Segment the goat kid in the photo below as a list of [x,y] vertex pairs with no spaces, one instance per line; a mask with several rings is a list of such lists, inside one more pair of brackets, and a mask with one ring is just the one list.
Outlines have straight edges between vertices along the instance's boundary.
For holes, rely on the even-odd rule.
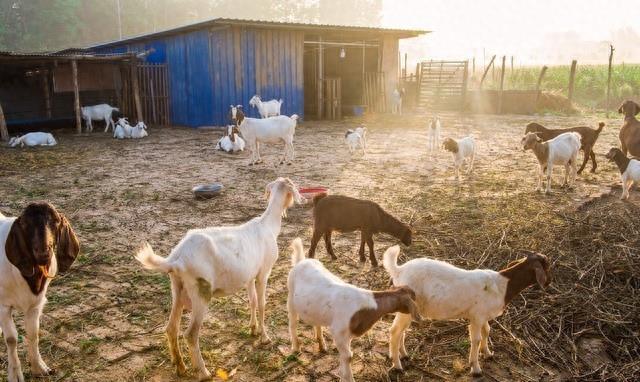
[[619,133],[619,138],[622,152],[625,156],[628,154],[635,157],[640,157],[640,121],[636,120],[636,116],[640,111],[640,105],[632,100],[627,100],[619,107],[618,112],[624,115],[624,122]]
[[609,152],[606,154],[606,158],[611,161],[615,162],[621,174],[622,188],[622,194],[621,199],[624,200],[629,198],[629,192],[634,183],[640,182],[640,160],[632,158],[628,158],[619,148],[611,148]]
[[147,130],[147,126],[141,121],[139,121],[136,125],[132,127],[131,132],[131,138],[136,139],[140,139],[145,137],[148,136]]
[[114,130],[114,138],[119,139],[131,138],[132,136],[133,128],[128,122],[127,118],[119,118],[116,124],[116,126]]
[[349,382],[354,381],[350,363],[352,358],[351,343],[353,338],[362,336],[385,314],[398,312],[409,315],[410,319],[421,321],[415,301],[415,293],[407,287],[398,287],[383,291],[370,291],[346,283],[326,269],[317,259],[305,259],[301,238],[295,238],[292,243],[292,266],[288,278],[288,294],[287,305],[292,352],[300,352],[300,345],[297,334],[297,323],[299,319],[313,326],[320,351],[326,351],[326,345],[322,333],[323,327],[328,327],[339,353],[340,361],[340,381]]
[[186,371],[178,343],[178,334],[183,308],[191,306],[192,310],[191,321],[185,334],[191,355],[192,364],[198,371],[199,380],[211,378],[210,372],[206,369],[199,345],[199,332],[207,311],[208,302],[213,297],[219,297],[234,294],[244,288],[248,289],[251,334],[260,335],[262,343],[271,341],[264,325],[267,281],[278,256],[277,238],[280,232],[283,217],[294,202],[303,204],[303,200],[291,179],[279,178],[266,186],[265,193],[268,200],[268,206],[263,214],[239,226],[221,227],[213,227],[189,230],[166,258],[156,255],[148,243],[134,256],[145,268],[169,274],[172,288],[172,307],[166,330],[171,358],[179,376]]
[[57,142],[52,134],[48,133],[40,132],[33,132],[17,137],[12,137],[8,143],[10,147],[15,147],[19,145],[22,147],[26,146],[30,147],[39,146],[55,146]]
[[457,140],[450,138],[446,138],[443,142],[443,146],[445,150],[451,152],[454,160],[455,175],[458,181],[460,181],[460,170],[466,159],[468,162],[466,174],[470,174],[472,172],[475,158],[476,150],[475,140],[471,135]]
[[392,114],[397,114],[402,115],[402,108],[403,98],[405,93],[405,89],[404,88],[400,89],[397,88],[393,91],[391,99],[392,105]]
[[[464,270],[445,262],[426,258],[413,259],[400,266],[396,265],[400,250],[398,246],[393,246],[387,250],[383,256],[383,265],[392,278],[394,285],[405,285],[416,293],[416,302],[419,313],[422,317],[434,320],[469,319],[470,351],[469,360],[472,375],[480,376],[482,372],[478,361],[479,351],[483,352],[485,356],[490,357],[494,354],[489,350],[488,339],[490,330],[489,321],[501,315],[509,302],[523,290],[537,283],[541,287],[547,287],[551,279],[550,266],[547,257],[538,253],[528,252],[527,257],[510,263],[506,268],[498,272],[491,270]],[[389,352],[394,368],[402,370],[400,356],[405,357],[409,354],[405,347],[405,332],[411,323],[411,316],[403,313],[397,313],[390,330]]]
[[440,143],[441,129],[441,122],[439,116],[435,116],[430,119],[428,129],[428,144],[429,152],[432,153],[435,151],[439,150]]
[[354,130],[349,128],[345,134],[345,141],[349,149],[349,152],[352,153],[356,150],[359,145],[362,150],[364,156],[366,154],[366,127],[359,127]]
[[51,370],[42,359],[39,350],[39,330],[40,318],[46,299],[45,295],[49,284],[53,278],[69,269],[79,252],[79,243],[73,230],[65,216],[48,203],[31,203],[23,211],[19,217],[5,217],[0,213],[0,332],[4,335],[8,359],[7,378],[9,382],[25,382],[17,352],[18,334],[12,315],[13,309],[24,313],[27,344],[27,353],[33,376],[45,376],[50,374]]
[[264,103],[259,95],[255,95],[250,99],[249,103],[252,107],[257,108],[261,118],[266,118],[281,115],[281,106],[284,100],[280,99],[279,100],[273,99]]
[[220,150],[229,153],[233,153],[243,151],[245,147],[245,142],[239,135],[239,131],[235,125],[228,125],[223,136],[218,141],[216,145],[216,150]]
[[576,171],[576,163],[577,155],[581,145],[580,140],[580,134],[573,132],[561,134],[554,138],[545,142],[535,133],[528,133],[522,139],[521,143],[523,147],[523,151],[530,150],[534,153],[539,163],[538,180],[536,191],[542,190],[542,179],[545,172],[546,172],[547,183],[545,193],[551,192],[551,181],[552,169],[554,165],[564,165],[565,169],[565,176],[563,186],[569,186],[568,177],[571,168],[571,183],[575,183]]

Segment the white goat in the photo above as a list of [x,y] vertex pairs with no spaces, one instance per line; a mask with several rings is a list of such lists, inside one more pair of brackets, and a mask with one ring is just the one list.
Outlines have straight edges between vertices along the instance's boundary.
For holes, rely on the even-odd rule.
[[40,132],[31,132],[33,133],[28,133],[19,137],[12,137],[9,142],[9,147],[15,147],[19,145],[22,147],[26,146],[30,147],[37,146],[56,146],[57,142],[52,134],[48,133]]
[[640,182],[640,160],[632,158],[628,158],[619,148],[611,148],[609,152],[606,154],[606,158],[615,162],[620,172],[622,185],[622,192],[621,199],[624,200],[629,198],[629,192],[633,184]]
[[93,129],[92,124],[92,120],[104,120],[106,125],[105,128],[105,132],[107,132],[111,124],[113,130],[115,126],[112,116],[113,111],[119,111],[119,109],[111,106],[107,104],[99,104],[97,105],[89,106],[85,106],[81,108],[81,112],[82,116],[85,121],[86,125],[86,130],[90,133]]
[[273,116],[279,116],[281,113],[281,106],[283,102],[283,99],[278,100],[274,99],[264,102],[262,101],[260,96],[255,95],[250,99],[249,104],[253,107],[257,107],[261,118],[267,118]]
[[353,153],[359,145],[362,149],[363,155],[366,155],[366,127],[359,127],[354,130],[350,129],[345,133],[345,141],[349,149],[349,153]]
[[444,149],[451,152],[453,156],[456,178],[460,181],[460,171],[463,164],[468,158],[469,162],[467,168],[466,174],[472,173],[476,150],[474,138],[472,136],[468,136],[458,140],[450,138],[446,138],[443,142]]
[[265,119],[258,119],[245,117],[243,111],[238,109],[236,113],[239,130],[245,140],[249,150],[251,150],[250,165],[263,162],[260,156],[259,147],[259,143],[277,143],[282,141],[285,144],[283,156],[280,163],[287,162],[289,165],[295,156],[293,142],[298,116],[295,114],[290,117],[286,116],[277,116]]
[[399,90],[397,88],[393,91],[391,99],[392,103],[392,113],[402,115],[402,107],[403,99],[405,91],[404,88]]
[[430,153],[432,153],[439,150],[441,131],[441,122],[439,116],[435,116],[429,121],[428,132],[428,145]]
[[[199,381],[210,377],[210,373],[205,367],[199,347],[199,332],[211,298],[233,294],[244,288],[248,290],[251,320],[250,325],[252,334],[261,335],[262,342],[270,341],[264,325],[267,280],[278,256],[277,238],[280,232],[282,219],[293,202],[302,203],[303,199],[298,192],[297,188],[289,179],[279,178],[266,186],[266,195],[269,201],[268,206],[263,214],[242,225],[229,227],[213,227],[189,230],[167,258],[156,255],[148,243],[137,253],[136,258],[145,268],[168,273],[171,280],[172,290],[172,308],[166,330],[171,357],[179,375],[185,372],[185,368],[177,341],[183,307],[192,307],[191,321],[186,333],[186,338],[189,345],[193,367],[197,368]],[[256,306],[259,314],[256,321]]]
[[529,149],[533,151],[539,163],[538,181],[536,191],[541,190],[543,174],[546,172],[547,182],[545,193],[551,192],[551,181],[552,169],[554,165],[564,165],[565,169],[565,176],[563,186],[569,186],[568,179],[569,171],[571,167],[571,183],[575,182],[577,167],[576,159],[581,146],[581,136],[575,132],[562,133],[556,137],[545,142],[534,133],[529,133],[524,136],[521,141],[524,151]]
[[147,130],[147,126],[141,121],[139,121],[136,125],[132,127],[131,132],[131,138],[136,139],[140,139],[145,137],[148,136]]
[[128,122],[127,118],[119,118],[116,124],[116,126],[114,130],[114,136],[112,137],[119,139],[131,138],[132,136],[133,128]]
[[353,382],[353,377],[350,362],[352,357],[351,340],[364,334],[383,316],[389,313],[402,312],[419,321],[420,319],[415,301],[415,293],[408,288],[404,287],[378,292],[359,288],[343,281],[329,271],[317,259],[305,259],[301,238],[295,238],[292,243],[292,268],[288,277],[288,295],[287,304],[292,351],[297,352],[301,349],[296,331],[298,318],[314,327],[320,350],[325,351],[326,347],[321,328],[328,326],[340,356],[340,380],[344,382]]
[[228,125],[226,132],[223,137],[219,139],[216,146],[216,150],[221,150],[229,153],[233,153],[243,151],[245,147],[245,141],[237,134],[238,130],[234,125]]
[[[383,265],[393,280],[393,284],[406,286],[415,292],[419,314],[423,317],[435,320],[468,319],[470,323],[469,330],[471,348],[469,359],[472,375],[477,376],[482,373],[478,360],[479,349],[489,358],[493,355],[488,346],[488,340],[490,329],[488,322],[502,314],[507,304],[523,290],[537,282],[543,288],[547,286],[551,280],[549,263],[545,255],[529,252],[526,258],[510,263],[507,268],[498,272],[491,270],[464,270],[445,262],[424,258],[414,259],[400,266],[396,265],[400,250],[397,245],[388,249],[383,256]],[[389,352],[394,368],[401,369],[400,355],[407,356],[407,351],[404,344],[406,330],[411,323],[411,315],[397,313],[390,331]]]

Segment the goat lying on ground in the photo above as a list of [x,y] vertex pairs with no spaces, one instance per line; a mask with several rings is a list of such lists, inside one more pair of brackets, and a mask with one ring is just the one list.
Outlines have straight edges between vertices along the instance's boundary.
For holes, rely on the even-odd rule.
[[264,102],[262,101],[260,96],[255,95],[250,99],[249,104],[253,107],[257,107],[261,118],[266,118],[274,116],[279,116],[281,113],[281,106],[283,102],[283,99],[278,100],[274,99]]
[[326,249],[332,259],[336,258],[331,242],[332,231],[345,232],[361,231],[361,244],[359,250],[360,262],[365,263],[365,242],[367,243],[370,253],[370,259],[372,266],[377,267],[378,265],[374,252],[373,234],[382,232],[390,234],[408,246],[412,241],[412,232],[409,226],[403,223],[385,211],[375,202],[338,195],[328,195],[323,193],[315,196],[313,200],[313,233],[309,253],[310,258],[314,257],[318,241],[324,236]]
[[349,128],[345,134],[345,140],[349,149],[349,152],[352,153],[355,151],[358,146],[360,146],[364,155],[366,155],[366,127],[359,127],[354,130]]
[[534,133],[528,133],[522,139],[523,151],[532,150],[539,162],[539,173],[536,191],[541,190],[543,174],[546,172],[547,182],[546,193],[551,192],[551,181],[552,169],[554,165],[565,165],[565,176],[563,186],[569,186],[568,177],[570,167],[571,169],[571,183],[575,183],[576,169],[576,162],[577,156],[580,146],[580,134],[573,132],[565,133],[545,142]]
[[216,145],[216,150],[220,150],[224,151],[228,153],[243,151],[245,146],[244,140],[238,135],[239,131],[235,125],[230,125],[226,128],[224,136],[220,138]]
[[618,167],[621,174],[622,188],[622,194],[621,199],[629,199],[629,192],[634,182],[640,182],[640,160],[632,158],[627,158],[625,154],[618,148],[611,148],[609,152],[606,154],[606,158],[615,162]]
[[[416,293],[416,301],[421,317],[435,320],[468,319],[470,323],[469,330],[471,348],[469,359],[472,374],[476,376],[482,373],[478,360],[479,348],[488,358],[493,354],[488,348],[489,321],[501,315],[509,302],[523,290],[536,283],[545,288],[551,281],[550,267],[547,257],[541,254],[530,252],[527,257],[510,263],[507,268],[498,272],[490,270],[464,270],[445,262],[425,258],[413,259],[400,266],[396,265],[400,250],[398,246],[393,246],[387,250],[383,256],[383,265],[393,280],[393,285],[405,285]],[[390,331],[389,352],[394,368],[402,369],[400,358],[408,355],[404,343],[405,337],[404,333],[411,323],[411,316],[403,313],[397,313]]]
[[295,156],[293,141],[298,118],[298,115],[295,114],[290,117],[281,115],[264,119],[249,118],[244,116],[242,110],[236,108],[236,116],[238,128],[245,140],[247,146],[251,153],[250,165],[263,162],[260,156],[259,147],[259,143],[273,143],[284,142],[284,152],[280,163],[291,163]]
[[113,121],[114,112],[119,112],[119,109],[111,106],[107,104],[100,104],[96,105],[90,106],[85,106],[81,108],[81,113],[86,125],[86,131],[91,133],[93,129],[92,124],[92,120],[104,120],[105,124],[105,131],[106,133],[111,125],[114,130],[115,128],[114,119]]
[[640,157],[640,121],[637,120],[635,116],[640,112],[640,105],[633,101],[627,100],[622,104],[618,110],[619,113],[624,115],[624,122],[619,134],[619,138],[622,152],[625,156],[629,153],[631,156]]
[[452,153],[454,162],[455,174],[457,179],[460,180],[460,171],[465,159],[469,161],[466,174],[470,174],[472,172],[476,152],[475,141],[471,135],[457,140],[450,138],[446,138],[443,142],[444,149]]
[[313,326],[320,351],[325,351],[326,347],[322,332],[322,327],[328,327],[340,355],[340,381],[351,382],[353,378],[350,362],[352,358],[351,340],[364,334],[385,314],[399,312],[409,315],[410,319],[421,321],[415,302],[415,293],[407,287],[399,287],[380,292],[363,289],[344,282],[325,268],[317,259],[305,259],[301,238],[295,238],[292,243],[292,266],[288,278],[288,294],[287,305],[292,351],[297,352],[301,349],[296,331],[298,318]]
[[[166,330],[171,357],[179,376],[186,371],[177,340],[182,312],[185,307],[192,307],[191,321],[185,334],[191,354],[192,364],[198,371],[199,380],[210,378],[210,372],[206,369],[199,347],[199,332],[204,319],[209,301],[213,297],[219,297],[233,294],[244,288],[248,290],[251,319],[249,324],[252,334],[261,335],[261,341],[266,343],[270,340],[264,325],[267,280],[278,257],[278,248],[277,239],[279,235],[283,216],[294,201],[301,204],[303,200],[296,187],[289,179],[279,178],[266,186],[266,195],[269,201],[267,208],[263,214],[242,225],[227,227],[213,227],[190,230],[176,246],[166,258],[156,255],[148,243],[137,253],[136,258],[145,268],[170,274],[172,290],[172,307]],[[256,321],[256,306],[259,314]]]
[[33,132],[25,134],[19,137],[12,137],[9,142],[9,147],[15,147],[19,145],[22,147],[26,146],[30,147],[39,146],[55,146],[57,142],[52,134],[48,133],[40,132]]
[[543,141],[547,141],[556,137],[561,134],[568,132],[575,132],[581,135],[581,148],[584,152],[583,162],[576,174],[580,174],[584,169],[590,157],[592,164],[591,172],[595,173],[597,166],[595,154],[593,150],[595,144],[605,124],[604,122],[600,122],[597,130],[586,126],[581,126],[563,129],[549,129],[537,123],[533,122],[528,124],[525,130],[525,134],[532,133],[536,133]]
[[117,139],[121,139],[130,138],[132,137],[133,128],[128,122],[127,118],[119,118],[116,124],[113,137]]
[[132,127],[130,137],[134,139],[140,139],[145,137],[148,136],[147,130],[147,126],[141,121],[139,121],[136,125]]
[[51,370],[42,359],[39,350],[39,328],[40,318],[46,299],[45,295],[50,281],[60,273],[67,271],[77,257],[79,250],[79,244],[74,232],[65,216],[48,203],[30,203],[18,218],[11,218],[0,215],[0,332],[4,334],[8,359],[7,378],[9,382],[24,382],[23,375],[17,349],[18,335],[12,316],[12,310],[18,310],[24,314],[28,357],[31,368],[32,376],[45,376],[50,374]]
[[428,131],[428,145],[430,153],[438,150],[440,145],[441,125],[440,119],[438,116],[434,116],[429,122]]

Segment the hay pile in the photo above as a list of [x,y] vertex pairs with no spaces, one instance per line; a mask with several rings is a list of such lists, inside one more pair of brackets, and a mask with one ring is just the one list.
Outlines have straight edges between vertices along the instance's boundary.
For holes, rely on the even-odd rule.
[[568,113],[577,113],[579,110],[571,103],[567,97],[563,95],[560,91],[542,91],[537,104],[537,109],[543,111],[554,111]]

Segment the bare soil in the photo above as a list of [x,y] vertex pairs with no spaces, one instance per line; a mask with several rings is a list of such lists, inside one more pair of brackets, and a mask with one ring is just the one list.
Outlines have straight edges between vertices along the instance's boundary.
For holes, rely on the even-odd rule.
[[[143,270],[132,256],[144,240],[151,242],[156,252],[166,256],[189,228],[238,224],[260,214],[265,209],[264,186],[279,176],[289,176],[298,186],[327,186],[333,192],[376,201],[393,214],[414,225],[414,245],[402,249],[401,261],[426,255],[469,268],[481,267],[498,269],[517,258],[521,249],[537,250],[551,256],[557,278],[545,292],[533,287],[514,301],[503,316],[492,322],[491,341],[496,357],[482,362],[486,380],[632,379],[640,373],[638,342],[639,297],[638,236],[640,194],[632,190],[629,202],[619,202],[619,172],[613,163],[608,163],[603,155],[616,144],[620,120],[609,120],[595,148],[599,166],[595,175],[589,172],[590,164],[572,189],[560,189],[563,169],[556,167],[552,195],[534,193],[537,163],[532,153],[523,152],[519,144],[525,124],[535,117],[517,116],[463,116],[448,113],[443,119],[443,136],[460,137],[470,133],[477,138],[478,150],[474,172],[459,183],[454,179],[450,154],[442,151],[430,155],[427,151],[425,118],[380,116],[336,122],[305,122],[298,127],[295,140],[296,158],[291,166],[275,166],[282,146],[263,147],[264,164],[248,167],[248,153],[232,155],[213,150],[220,132],[175,128],[153,128],[144,140],[115,141],[107,134],[75,135],[57,132],[58,147],[22,149],[0,148],[0,212],[15,217],[31,200],[49,200],[68,216],[82,243],[81,255],[69,273],[52,281],[41,326],[41,351],[46,362],[58,372],[50,381],[178,381],[170,362],[163,333],[170,306],[169,277]],[[299,235],[307,248],[310,239],[311,209],[303,206],[291,209],[279,237],[280,256],[268,284],[267,323],[273,342],[263,346],[250,334],[247,293],[212,300],[200,341],[206,363],[214,374],[221,369],[238,381],[337,381],[337,351],[331,346],[327,354],[319,354],[309,325],[298,326],[304,350],[297,356],[290,355],[286,311],[286,278],[290,265],[288,244]],[[407,334],[407,347],[413,356],[404,374],[386,373],[391,364],[386,357],[391,316],[384,317],[367,335],[353,341],[353,369],[357,381],[469,380],[467,361],[469,345],[465,321],[415,323]],[[338,260],[331,262],[322,243],[316,256],[342,278],[363,288],[384,289],[390,284],[385,270],[359,266],[357,254],[359,235],[354,233],[333,235]],[[343,140],[345,130],[363,123],[369,130],[367,156],[349,154]],[[194,185],[220,181],[226,186],[222,195],[207,201],[195,200],[190,190]],[[536,117],[537,121],[549,126],[598,125],[596,117]],[[383,234],[376,237],[377,257],[396,240]],[[607,219],[614,219],[630,230],[612,238]],[[0,345],[0,379],[6,378],[6,348]],[[24,371],[29,375],[25,344],[21,341],[20,352]],[[617,273],[606,256],[613,256],[624,271]],[[599,280],[599,285],[579,287],[586,280]],[[617,305],[597,311],[602,301]],[[584,296],[598,296],[598,300],[584,302]],[[618,290],[628,294],[623,301],[618,298]]]

